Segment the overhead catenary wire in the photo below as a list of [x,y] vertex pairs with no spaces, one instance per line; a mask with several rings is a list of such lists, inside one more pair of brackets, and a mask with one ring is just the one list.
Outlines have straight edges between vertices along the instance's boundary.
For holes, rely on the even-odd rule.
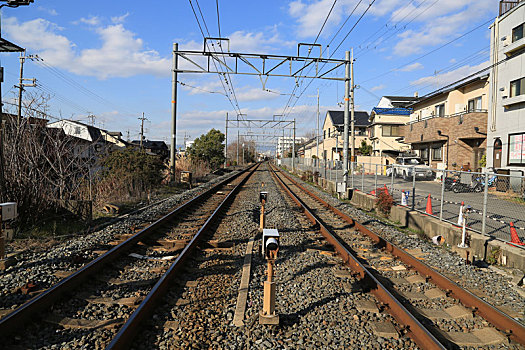
[[[377,0],[372,0],[368,6],[358,19],[356,22],[342,40],[334,51],[330,54],[329,59],[333,57],[337,51],[348,37],[352,31],[353,31],[363,18],[370,9],[375,2]],[[314,80],[312,77],[309,82],[305,88],[303,89],[298,98],[295,102],[293,106],[291,106],[290,111],[294,108],[297,102]],[[359,2],[354,9],[354,10],[359,6],[360,2]],[[321,71],[326,64],[326,63],[320,68]]]
[[[233,86],[232,81],[228,82],[227,74],[225,74],[221,77],[221,73],[217,73],[227,97],[229,101],[236,113],[241,114],[241,110],[238,103]],[[206,36],[203,29],[201,25],[196,11],[193,5],[192,0],[189,0],[190,5],[193,13],[197,22],[202,35],[204,40]],[[210,33],[199,5],[197,0],[195,0],[196,4],[201,16],[204,26],[209,37],[210,37]],[[235,104],[227,93],[229,89],[230,93],[235,101]],[[213,59],[213,63],[217,71],[218,71],[216,62]],[[227,90],[224,84],[229,85]],[[209,45],[207,42],[206,44],[209,50]],[[224,78],[224,82],[222,81],[222,77]],[[214,47],[213,42],[211,47]],[[213,51],[217,53],[215,49]]]

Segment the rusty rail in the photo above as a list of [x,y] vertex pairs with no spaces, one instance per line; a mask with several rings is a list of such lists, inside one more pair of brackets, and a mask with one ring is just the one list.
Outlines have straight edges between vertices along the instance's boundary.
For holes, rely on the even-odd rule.
[[163,276],[159,280],[145,298],[105,349],[129,349],[133,339],[136,335],[141,323],[150,316],[158,302],[161,300],[170,288],[170,283],[175,278],[177,273],[196,245],[208,229],[212,222],[217,219],[218,215],[227,204],[234,196],[259,166],[258,163],[250,172],[225,198],[191,240],[177,258],[170,266]]
[[205,199],[219,188],[248,171],[253,166],[242,171],[227,178],[183,204],[126,240],[90,262],[71,275],[65,278],[53,286],[22,305],[1,319],[0,320],[0,334],[7,335],[19,331],[24,324],[33,319],[43,311],[48,308],[65,294],[82,283],[90,276],[102,269],[105,265],[113,261],[134,246],[153,232],[178,216],[183,215],[183,211],[201,201]]
[[[355,271],[370,288],[371,292],[383,303],[388,306],[388,311],[400,324],[404,325],[407,333],[416,343],[419,346],[424,349],[447,349],[444,345],[423,325],[408,311],[396,297],[392,295],[388,289],[381,283],[367,267],[360,262],[356,256],[349,251],[308,207],[300,198],[296,196],[290,188],[272,170],[272,174],[280,185],[303,211],[312,223],[318,225],[321,233],[334,248],[348,266]],[[315,196],[321,203],[325,202]],[[287,175],[286,177],[293,182]],[[326,202],[326,206],[330,207]]]
[[284,173],[280,172],[298,187],[310,196],[332,211],[347,223],[354,225],[357,230],[367,235],[380,247],[384,247],[386,250],[406,264],[410,266],[423,276],[430,280],[437,286],[444,290],[451,296],[458,300],[465,306],[471,309],[509,337],[519,343],[525,346],[525,326],[511,317],[464,289],[448,278],[438,272],[387,240],[374,233],[365,226],[354,220],[349,216],[331,205],[313,193]]

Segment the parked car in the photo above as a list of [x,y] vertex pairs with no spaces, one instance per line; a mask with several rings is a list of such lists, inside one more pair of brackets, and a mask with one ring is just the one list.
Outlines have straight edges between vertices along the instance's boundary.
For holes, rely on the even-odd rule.
[[396,158],[396,163],[391,167],[391,171],[396,178],[400,176],[407,181],[412,180],[414,172],[415,172],[416,179],[430,180],[434,178],[435,174],[431,168],[423,163],[421,159],[417,156],[400,156]]

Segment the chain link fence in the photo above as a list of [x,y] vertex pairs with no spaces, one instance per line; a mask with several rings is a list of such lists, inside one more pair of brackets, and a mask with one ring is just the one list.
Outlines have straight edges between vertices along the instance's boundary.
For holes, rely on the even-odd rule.
[[[460,226],[462,217],[466,217],[466,225],[473,231],[518,245],[520,241],[525,243],[525,176],[508,175],[491,172],[483,173],[447,170],[431,168],[427,166],[385,165],[366,163],[354,163],[353,172],[349,171],[347,187],[377,196],[379,188],[387,188],[395,203],[436,217],[441,220]],[[343,172],[342,161],[325,161],[313,159],[295,158],[295,171],[311,172],[336,183],[343,182]],[[292,169],[292,158],[286,158],[277,160],[277,164]],[[467,208],[465,216],[459,213]]]

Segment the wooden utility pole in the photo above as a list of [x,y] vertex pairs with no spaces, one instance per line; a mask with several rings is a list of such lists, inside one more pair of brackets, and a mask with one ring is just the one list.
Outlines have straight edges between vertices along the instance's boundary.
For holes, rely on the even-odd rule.
[[138,119],[141,120],[141,124],[140,141],[140,146],[141,150],[143,148],[144,130],[144,121],[147,120],[148,120],[144,115],[144,111],[141,118],[140,116]]

